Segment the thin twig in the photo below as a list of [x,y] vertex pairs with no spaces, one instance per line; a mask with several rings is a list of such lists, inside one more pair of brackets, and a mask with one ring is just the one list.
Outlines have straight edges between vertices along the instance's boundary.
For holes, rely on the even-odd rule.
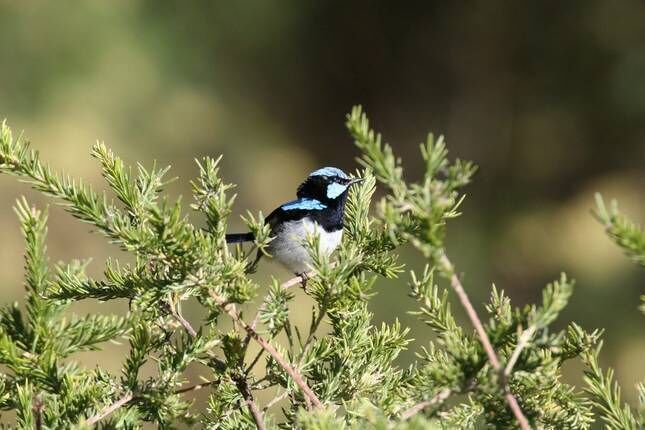
[[[125,395],[93,416],[87,419],[86,424],[91,425],[98,423],[101,420],[105,418],[118,409],[136,398],[133,393],[130,393]],[[192,391],[195,391],[214,384],[219,383],[219,379],[207,382],[193,385],[176,390],[173,394],[180,394]]]
[[255,357],[248,366],[245,371],[245,374],[248,375],[259,361],[261,357],[265,351],[264,349],[260,349]]
[[108,406],[95,415],[87,419],[86,424],[93,425],[97,423],[104,418],[108,416],[121,407],[131,401],[134,397],[133,393],[128,393],[112,404]]
[[518,340],[516,347],[508,361],[506,366],[504,370],[504,374],[507,379],[510,376],[513,368],[519,358],[522,351],[527,345],[533,336],[537,328],[537,325],[531,325],[529,328],[523,331]]
[[519,425],[522,430],[531,430],[530,424],[523,413],[516,399],[510,390],[507,379],[502,371],[501,365],[484,328],[461,283],[455,272],[452,264],[444,253],[440,258],[440,263],[443,268],[450,277],[450,283],[453,289],[458,296],[468,316],[477,332],[483,347],[495,371],[499,373],[502,379],[502,386],[505,398]]
[[173,300],[171,298],[169,301],[169,305],[172,316],[183,326],[187,333],[192,337],[196,337],[197,333],[190,323],[183,317],[177,308]]
[[241,327],[246,331],[249,336],[253,339],[276,360],[276,361],[291,377],[304,393],[306,403],[312,402],[317,407],[322,407],[322,404],[316,395],[307,384],[301,374],[285,360],[279,352],[267,341],[256,332],[256,330],[243,321],[231,303],[227,303],[224,299],[211,290],[209,292],[211,296],[220,307]]
[[221,381],[218,379],[210,381],[209,381],[185,387],[178,389],[173,393],[178,394],[180,394],[188,392],[200,390],[203,388],[216,384],[217,384]]
[[438,392],[434,397],[429,400],[423,401],[413,406],[405,411],[401,415],[401,420],[406,420],[410,418],[423,410],[428,407],[442,403],[451,395],[452,391],[446,388]]
[[248,386],[246,379],[243,375],[238,375],[240,376],[234,378],[234,380],[238,389],[244,398],[247,405],[248,406],[254,421],[258,430],[266,430],[262,413],[255,402],[251,391]]
[[267,403],[263,409],[265,412],[282,400],[286,398],[289,394],[289,390],[285,388],[285,391],[271,400],[269,403]]
[[172,311],[172,316],[183,326],[187,333],[193,337],[197,337],[197,333],[193,327],[178,311]]

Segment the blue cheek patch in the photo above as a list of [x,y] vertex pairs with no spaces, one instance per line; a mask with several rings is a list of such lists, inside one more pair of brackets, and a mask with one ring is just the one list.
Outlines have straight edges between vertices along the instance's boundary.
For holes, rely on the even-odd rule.
[[326,208],[327,206],[319,201],[314,199],[299,199],[281,206],[282,209],[286,211],[291,210],[321,210]]
[[347,190],[347,185],[344,185],[336,183],[330,183],[327,187],[327,197],[330,199],[334,199],[340,195]]

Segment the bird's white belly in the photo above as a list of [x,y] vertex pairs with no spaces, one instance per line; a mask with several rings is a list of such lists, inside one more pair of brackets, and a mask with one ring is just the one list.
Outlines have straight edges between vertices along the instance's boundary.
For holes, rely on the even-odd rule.
[[286,222],[274,240],[270,242],[268,252],[277,260],[294,273],[303,273],[310,270],[311,259],[305,245],[306,238],[308,234],[319,234],[320,238],[320,249],[323,253],[330,254],[337,248],[341,241],[342,237],[342,229],[334,232],[327,232],[316,223],[306,218],[302,220]]

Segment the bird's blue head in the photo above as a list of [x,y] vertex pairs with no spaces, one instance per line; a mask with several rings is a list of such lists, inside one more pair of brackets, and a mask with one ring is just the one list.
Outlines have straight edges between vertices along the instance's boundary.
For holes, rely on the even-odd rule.
[[333,202],[335,201],[344,202],[346,198],[348,189],[351,185],[361,181],[361,179],[352,179],[340,169],[333,167],[324,167],[312,172],[300,186],[297,192],[297,197],[315,199],[322,202]]

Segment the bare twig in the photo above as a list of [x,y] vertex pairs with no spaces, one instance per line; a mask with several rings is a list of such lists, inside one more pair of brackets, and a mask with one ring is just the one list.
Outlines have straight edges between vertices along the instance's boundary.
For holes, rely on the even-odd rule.
[[210,295],[221,308],[242,328],[246,331],[249,336],[253,339],[265,350],[270,354],[273,358],[289,375],[304,393],[306,403],[312,402],[316,407],[322,407],[322,404],[316,395],[307,384],[301,374],[285,360],[279,352],[267,341],[256,332],[255,329],[242,320],[232,304],[227,302],[213,291],[209,290]]
[[531,430],[530,424],[523,413],[516,399],[510,390],[507,379],[502,370],[500,362],[491,344],[486,332],[459,279],[455,272],[452,264],[444,253],[440,258],[440,263],[445,272],[449,274],[451,286],[457,295],[474,327],[478,335],[489,360],[495,371],[497,371],[502,379],[502,387],[505,393],[504,396],[519,425],[522,430]]
[[95,415],[87,419],[86,424],[89,425],[93,425],[97,423],[104,418],[108,416],[118,409],[126,404],[131,401],[134,397],[133,393],[128,393],[115,402],[105,408]]
[[435,405],[441,404],[451,395],[452,391],[448,388],[441,390],[432,398],[428,400],[419,403],[413,406],[405,411],[401,414],[401,420],[406,420],[410,418],[423,410],[428,407]]

